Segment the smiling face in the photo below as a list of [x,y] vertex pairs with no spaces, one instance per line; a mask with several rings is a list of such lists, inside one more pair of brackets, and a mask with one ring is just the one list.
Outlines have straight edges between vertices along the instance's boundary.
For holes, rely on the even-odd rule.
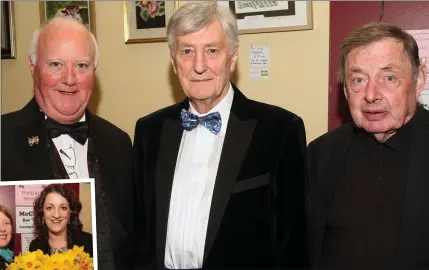
[[219,21],[215,20],[208,26],[196,32],[177,37],[174,44],[174,55],[171,59],[175,72],[178,76],[182,87],[194,107],[198,112],[203,113],[207,112],[219,103],[226,94],[228,90],[231,73],[235,70],[237,58],[236,50],[232,55],[229,46],[228,39]]
[[377,140],[383,142],[395,134],[396,130],[400,128],[411,119],[414,114],[416,109],[417,99],[424,86],[426,75],[426,68],[423,64],[419,69],[416,80],[414,81],[411,64],[403,48],[402,44],[391,38],[387,38],[353,50],[349,54],[346,59],[345,66],[345,93],[354,123],[359,127],[374,135]]
[[49,233],[53,234],[58,235],[66,233],[67,228],[67,224],[70,219],[71,212],[69,204],[65,198],[59,194],[54,192],[47,195],[45,201],[43,205],[43,218],[48,228]]
[[95,54],[94,47],[91,41],[90,36],[84,26],[75,23],[64,21],[66,22],[56,22],[42,30],[37,47],[37,60],[34,66],[29,57],[29,65],[33,77],[35,98],[42,111],[49,117],[61,123],[68,124],[76,122],[82,117],[90,99],[95,79]]
[[0,212],[0,248],[2,248],[6,247],[10,243],[12,236],[12,224],[10,219],[2,212]]

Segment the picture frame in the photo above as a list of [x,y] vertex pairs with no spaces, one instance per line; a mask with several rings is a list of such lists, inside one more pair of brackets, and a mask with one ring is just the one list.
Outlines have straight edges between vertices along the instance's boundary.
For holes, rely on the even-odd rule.
[[125,44],[145,43],[158,42],[162,42],[167,40],[166,32],[167,24],[169,19],[177,8],[177,1],[123,1],[124,25],[124,36]]
[[56,16],[72,16],[82,22],[91,32],[96,37],[95,12],[95,5],[94,1],[52,1],[40,1],[39,3],[40,23],[43,24],[51,19]]
[[1,19],[1,59],[16,59],[16,53],[15,34],[14,11],[14,5],[13,1],[1,1],[1,10],[2,14]]
[[304,30],[310,30],[313,28],[312,13],[312,1],[218,1],[219,5],[227,7],[236,15],[240,35],[241,34],[264,33],[289,31]]

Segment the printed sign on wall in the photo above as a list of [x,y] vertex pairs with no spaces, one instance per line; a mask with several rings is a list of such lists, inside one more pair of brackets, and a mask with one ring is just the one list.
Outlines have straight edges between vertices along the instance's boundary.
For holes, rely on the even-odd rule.
[[32,233],[34,232],[33,213],[33,207],[24,206],[24,207],[17,206],[16,209],[16,232],[19,233]]
[[[425,64],[428,69],[429,69],[429,29],[424,29],[420,30],[408,30],[408,34],[409,32],[415,39],[418,45],[419,49],[419,53],[420,59],[422,64]],[[426,80],[425,86],[419,97],[419,101],[428,111],[429,109],[429,70],[427,72],[428,77]]]
[[34,201],[39,195],[43,189],[46,185],[42,184],[38,184],[34,185],[18,185],[15,187],[15,191],[16,205],[20,205],[33,206]]
[[23,254],[27,251],[29,250],[29,246],[32,240],[36,238],[36,235],[34,234],[21,234],[21,253]]

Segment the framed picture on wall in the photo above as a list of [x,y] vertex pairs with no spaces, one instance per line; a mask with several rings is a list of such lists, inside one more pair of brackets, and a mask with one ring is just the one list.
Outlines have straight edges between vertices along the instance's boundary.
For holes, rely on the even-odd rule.
[[71,16],[86,25],[89,30],[95,35],[96,31],[95,22],[95,5],[94,1],[39,1],[40,18],[40,22],[42,23],[46,22],[56,16]]
[[176,1],[123,1],[124,17],[124,36],[126,44],[140,43],[157,42],[166,41],[166,29],[169,18],[171,17],[175,10],[176,5]]
[[240,35],[241,34],[254,33],[261,33],[287,31],[300,30],[309,30],[313,28],[312,19],[312,1],[218,1],[219,5],[227,7],[236,15]]
[[15,35],[14,12],[14,3],[11,1],[2,1],[1,4],[1,59],[12,59],[16,58],[15,51],[16,51],[15,42]]

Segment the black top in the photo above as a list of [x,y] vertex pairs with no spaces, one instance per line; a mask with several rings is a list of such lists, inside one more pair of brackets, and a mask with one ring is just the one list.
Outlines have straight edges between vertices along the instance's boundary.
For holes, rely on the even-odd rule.
[[6,262],[3,257],[0,256],[0,270],[6,269]]
[[407,174],[409,155],[409,143],[411,139],[411,130],[412,120],[393,136],[384,143],[377,142],[373,136],[355,127],[350,146],[346,156],[344,169],[340,171],[339,179],[335,188],[327,218],[325,235],[322,247],[322,268],[351,268],[384,267],[391,268],[397,264],[399,240],[401,224],[401,209],[405,192],[405,181]]
[[[74,236],[73,235],[72,244],[68,245],[68,249],[72,249],[74,245],[79,246],[79,247],[83,246],[85,252],[90,254],[91,257],[93,257],[93,247],[92,234],[86,232],[82,232]],[[41,237],[38,237],[31,241],[29,248],[29,251],[33,252],[39,249],[45,254],[50,254],[50,250],[49,245],[47,241]]]
[[[0,270],[5,270],[6,268],[6,264],[11,264],[13,261],[9,263],[9,261],[8,263],[2,255],[0,255]],[[15,259],[13,258],[12,258],[13,260]]]
[[1,256],[0,257],[0,270],[5,270],[6,268],[6,263],[7,263],[5,259]]

